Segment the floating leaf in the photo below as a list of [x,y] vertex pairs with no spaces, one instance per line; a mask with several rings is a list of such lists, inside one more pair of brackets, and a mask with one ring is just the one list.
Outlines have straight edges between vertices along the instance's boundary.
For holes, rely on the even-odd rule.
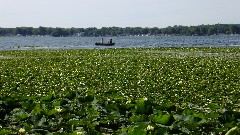
[[9,134],[9,131],[5,129],[0,129],[0,135],[4,135]]
[[147,118],[147,116],[143,114],[144,115],[134,115],[130,117],[129,121],[132,122],[144,122]]
[[232,128],[224,135],[239,135],[240,133],[240,128],[239,128],[236,126]]
[[146,135],[147,134],[147,130],[146,129],[148,125],[146,124],[139,124],[138,126],[133,128],[133,130],[128,132],[128,135]]
[[76,97],[76,92],[70,91],[71,92],[67,92],[65,97],[69,99],[69,100],[74,99],[75,95]]
[[170,126],[174,121],[173,115],[169,114],[165,114],[167,115],[158,115],[160,116],[156,115],[153,115],[150,117],[152,121],[153,121],[160,124]]
[[41,101],[43,101],[50,102],[51,101],[53,96],[51,95],[47,95],[43,97],[41,97]]
[[38,123],[39,128],[40,127],[43,126],[43,125],[47,120],[45,116],[43,116]]
[[220,106],[214,103],[209,103],[208,106],[211,110],[215,110],[220,108]]
[[151,114],[152,112],[152,106],[148,104],[148,102],[143,98],[141,98],[137,100],[136,103],[135,109],[136,107],[136,113],[141,114]]

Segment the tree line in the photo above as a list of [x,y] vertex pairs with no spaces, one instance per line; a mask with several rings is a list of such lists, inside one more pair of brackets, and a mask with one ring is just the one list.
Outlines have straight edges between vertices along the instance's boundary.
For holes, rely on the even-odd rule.
[[102,36],[121,36],[142,35],[176,35],[197,36],[215,35],[224,34],[240,34],[240,24],[217,24],[213,25],[209,25],[187,26],[180,26],[182,25],[169,26],[165,28],[161,28],[155,27],[151,28],[147,27],[144,28],[140,27],[127,27],[123,28],[119,27],[106,27],[98,28],[94,27],[86,28],[63,28],[55,27],[57,28],[48,27],[44,27],[40,26],[39,28],[27,27],[5,28],[1,28],[0,26],[0,36],[14,36],[18,35],[25,36],[47,36],[45,35],[56,37],[78,36],[89,36],[89,37],[93,36],[97,37]]

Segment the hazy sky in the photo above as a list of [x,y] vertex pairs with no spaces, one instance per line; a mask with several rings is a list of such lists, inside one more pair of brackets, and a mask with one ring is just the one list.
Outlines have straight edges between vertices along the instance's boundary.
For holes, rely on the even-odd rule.
[[240,24],[240,0],[0,0],[0,27],[18,27],[22,26],[37,27],[41,26],[50,27],[74,27],[78,28],[95,27],[99,28],[104,27],[109,27],[113,26],[120,27],[163,27],[177,25],[186,25],[184,26],[207,24],[215,24],[219,23],[224,24]]

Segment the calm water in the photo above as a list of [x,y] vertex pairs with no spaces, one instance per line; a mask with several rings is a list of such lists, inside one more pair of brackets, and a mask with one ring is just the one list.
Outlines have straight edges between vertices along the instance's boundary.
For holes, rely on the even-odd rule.
[[[38,49],[80,49],[85,48],[83,49],[104,48],[119,48],[142,47],[173,47],[171,46],[178,47],[193,47],[206,46],[229,47],[240,47],[240,35],[218,35],[216,36],[152,36],[146,37],[148,36],[130,37],[112,37],[114,42],[116,43],[115,46],[105,47],[107,46],[95,46],[93,43],[101,41],[101,37],[0,37],[0,50],[15,50]],[[108,42],[110,37],[104,37],[104,42]]]

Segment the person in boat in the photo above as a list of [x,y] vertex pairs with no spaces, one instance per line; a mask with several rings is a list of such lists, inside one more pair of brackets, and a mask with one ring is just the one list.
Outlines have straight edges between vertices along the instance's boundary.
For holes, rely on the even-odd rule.
[[110,44],[112,44],[112,38],[110,38]]

